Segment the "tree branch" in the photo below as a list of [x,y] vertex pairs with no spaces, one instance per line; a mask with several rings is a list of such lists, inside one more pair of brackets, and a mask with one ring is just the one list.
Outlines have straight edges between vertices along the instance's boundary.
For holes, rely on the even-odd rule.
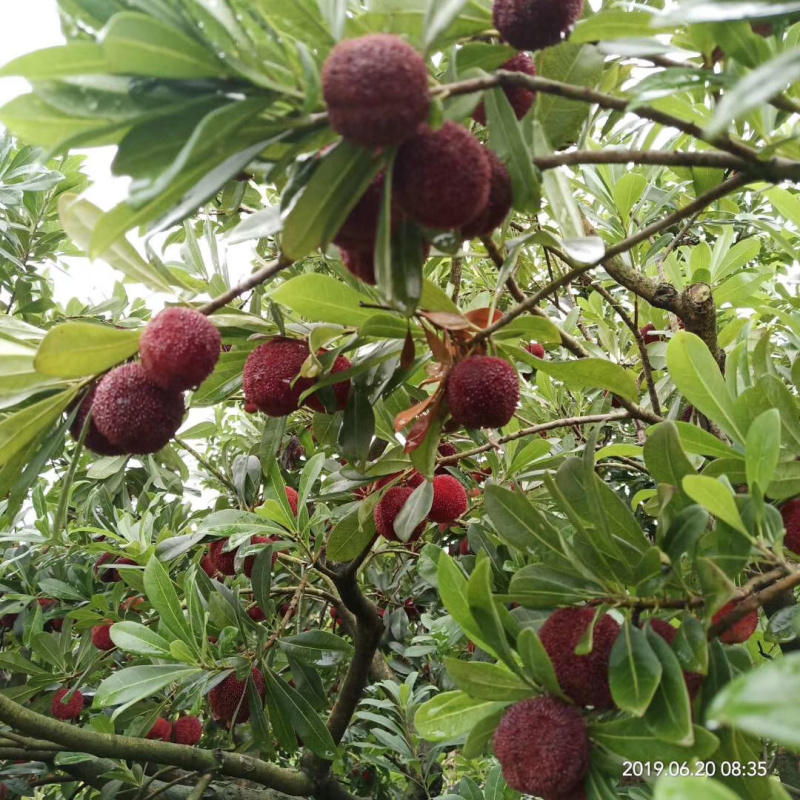
[[597,151],[571,151],[536,157],[532,161],[539,170],[545,171],[563,166],[574,166],[586,164],[632,164],[677,167],[702,167],[726,170],[743,171],[751,168],[751,161],[730,154],[711,151],[678,151],[609,149]]

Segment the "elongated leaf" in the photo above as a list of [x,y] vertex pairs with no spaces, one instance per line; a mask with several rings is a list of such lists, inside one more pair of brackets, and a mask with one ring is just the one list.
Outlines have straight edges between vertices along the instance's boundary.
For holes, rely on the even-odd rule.
[[323,667],[332,665],[338,662],[343,658],[352,654],[354,648],[341,637],[334,634],[319,630],[312,630],[288,637],[278,638],[278,645],[286,652],[301,661]]
[[553,664],[538,635],[533,628],[524,628],[517,638],[517,649],[522,660],[525,671],[548,693],[566,700],[566,698],[559,685]]
[[549,360],[538,359],[524,351],[519,351],[522,360],[539,370],[563,382],[567,387],[579,390],[589,388],[604,389],[632,401],[636,400],[638,396],[635,373],[605,359],[589,358],[572,361],[557,362]]
[[151,604],[158,613],[165,628],[173,635],[191,647],[196,646],[188,624],[183,613],[178,595],[168,573],[156,557],[151,557],[145,568],[143,577],[145,592]]
[[147,626],[131,621],[122,621],[114,624],[110,630],[110,636],[113,643],[123,651],[144,655],[152,655],[161,657],[168,656],[170,652],[170,643],[156,632]]
[[164,688],[174,683],[181,683],[202,674],[202,670],[194,667],[169,665],[146,665],[127,668],[114,673],[102,681],[98,687],[94,700],[94,707],[99,708],[125,704],[151,697]]
[[272,300],[297,312],[310,321],[330,322],[343,325],[359,325],[375,315],[374,310],[361,308],[360,304],[365,298],[360,293],[334,278],[318,274],[306,274],[291,279],[274,290],[271,295]]
[[764,492],[773,480],[780,456],[781,430],[781,416],[778,409],[774,408],[763,413],[752,422],[747,434],[746,469],[748,485],[752,488],[756,483]]
[[417,733],[428,741],[441,742],[457,739],[467,733],[482,720],[502,710],[508,705],[507,701],[498,702],[477,700],[460,691],[454,691],[440,694],[420,706],[415,714],[414,723]]
[[47,48],[28,53],[13,60],[0,69],[0,76],[14,76],[23,77],[30,81],[43,80],[51,80],[60,77],[106,73],[111,69],[101,46],[92,42],[73,41],[68,45]]
[[445,663],[448,673],[454,682],[457,688],[474,698],[487,700],[500,701],[508,700],[513,702],[525,699],[534,695],[533,689],[510,671],[498,665],[485,662],[464,661],[446,657]]
[[622,710],[637,716],[642,716],[652,700],[661,679],[662,667],[658,658],[648,643],[645,634],[637,628],[626,622],[615,642],[611,652],[609,666],[610,688],[616,705]]
[[696,502],[705,508],[716,517],[747,536],[749,533],[743,521],[736,505],[735,497],[728,487],[719,481],[710,477],[693,475],[683,478],[683,487],[685,492]]

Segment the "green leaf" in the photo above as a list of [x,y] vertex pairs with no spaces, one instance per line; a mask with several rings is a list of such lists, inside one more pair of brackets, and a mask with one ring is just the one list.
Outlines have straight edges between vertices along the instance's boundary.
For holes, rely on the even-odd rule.
[[344,413],[339,438],[342,455],[350,461],[359,464],[365,463],[369,457],[369,451],[375,431],[375,416],[372,403],[366,391],[357,383],[352,389]]
[[683,489],[694,501],[705,508],[716,517],[747,536],[750,535],[741,517],[733,494],[728,486],[713,478],[700,475],[694,475],[683,478]]
[[323,667],[332,666],[353,653],[353,647],[340,636],[321,630],[311,630],[291,636],[279,638],[277,643],[282,650],[301,661]]
[[434,742],[445,742],[459,738],[470,731],[484,719],[501,711],[507,706],[509,702],[485,701],[477,700],[460,691],[453,691],[440,694],[424,703],[417,709],[414,719],[414,725],[417,733],[425,739]]
[[[673,422],[679,433],[684,450],[692,454],[723,458],[728,457],[741,458],[741,454],[712,434],[693,424],[682,422]],[[656,429],[648,428],[648,434]]]
[[563,382],[566,387],[580,391],[588,388],[603,389],[635,402],[638,397],[635,373],[605,359],[593,358],[559,362],[539,359],[521,350],[516,353],[520,360]]
[[[70,193],[65,193],[59,197],[58,206],[61,225],[76,245],[88,255],[90,250],[93,233],[104,214],[102,210],[87,200]],[[143,284],[156,291],[172,293],[172,287],[161,274],[145,262],[133,246],[123,238],[116,241],[105,250],[96,254],[114,268],[120,270],[132,281]]]
[[458,689],[476,699],[515,702],[534,696],[534,690],[513,673],[499,665],[486,662],[466,661],[446,657],[444,661],[448,673]]
[[122,650],[142,655],[151,655],[161,657],[168,656],[170,652],[170,643],[156,632],[150,628],[139,623],[128,621],[124,621],[113,624],[110,630],[110,636],[113,643]]
[[738,443],[743,444],[746,439],[736,417],[733,399],[716,362],[704,342],[696,335],[683,331],[678,331],[669,343],[667,350],[667,364],[670,375],[677,388],[697,410],[716,423]]
[[603,10],[593,15],[578,21],[569,39],[571,44],[576,44],[628,38],[640,38],[650,36],[653,32],[650,26],[654,14],[645,11],[611,9]]
[[662,669],[660,661],[648,643],[645,634],[638,628],[626,621],[612,648],[609,664],[609,680],[612,695],[617,706],[622,710],[636,716],[643,716],[652,701],[661,679]]
[[461,313],[460,309],[442,289],[430,280],[423,279],[422,293],[420,301],[420,308],[429,311],[441,311],[459,314]]
[[770,484],[774,478],[780,455],[781,431],[781,416],[778,409],[774,408],[759,415],[752,423],[747,433],[746,450],[746,468],[748,485],[752,488],[757,484],[763,492]]
[[517,638],[517,649],[522,660],[524,669],[546,692],[562,699],[566,699],[559,685],[555,671],[550,658],[534,628],[523,628]]
[[647,762],[687,761],[693,757],[702,759],[710,757],[718,748],[719,743],[715,736],[704,728],[699,726],[694,726],[693,730],[695,742],[691,747],[683,747],[660,739],[648,730],[644,721],[639,719],[621,719],[612,721],[592,724],[590,730],[592,740],[599,745],[625,760]]
[[665,422],[648,429],[648,438],[644,448],[644,455],[646,466],[652,477],[659,482],[664,483],[680,488],[683,478],[688,475],[695,475],[695,470],[683,450],[677,428],[673,422]]
[[533,564],[522,568],[512,576],[508,594],[512,600],[528,608],[551,608],[561,605],[569,605],[604,596],[607,594],[600,584],[587,581],[571,572],[551,568],[543,565]]
[[282,239],[282,250],[290,258],[298,260],[318,247],[331,241],[347,218],[349,214],[384,165],[383,158],[377,157],[373,151],[344,140],[323,157],[299,197],[295,201],[285,221]]
[[34,362],[36,370],[41,374],[63,378],[75,378],[102,373],[138,352],[140,330],[123,330],[90,323],[78,322],[68,322],[56,326],[50,330],[40,344]]
[[61,77],[107,73],[110,68],[100,45],[90,42],[72,41],[69,45],[51,47],[28,53],[13,60],[0,69],[0,77],[13,76],[25,78],[30,81],[51,80]]
[[274,290],[270,296],[272,300],[291,309],[311,321],[329,322],[349,326],[358,326],[375,315],[374,309],[360,308],[360,303],[366,299],[364,295],[335,278],[319,274],[304,274],[291,279]]
[[671,561],[677,564],[684,553],[688,553],[692,557],[697,542],[708,526],[708,514],[700,505],[691,505],[681,511],[670,524],[660,545]]
[[428,4],[425,17],[423,42],[424,50],[428,51],[443,32],[448,29],[467,3],[467,0],[428,0]]
[[321,758],[331,760],[335,757],[336,747],[331,735],[322,720],[306,699],[268,669],[264,673],[267,684],[267,693],[275,699],[279,708],[288,718],[292,726],[308,749]]
[[408,542],[418,525],[423,524],[430,510],[433,499],[433,486],[431,481],[425,481],[416,488],[402,507],[393,524],[395,534],[401,542]]
[[741,796],[717,781],[706,777],[662,777],[657,781],[652,800],[739,800]]
[[145,568],[143,576],[145,593],[153,607],[159,615],[164,626],[172,635],[194,648],[195,644],[188,623],[185,619],[175,587],[168,573],[156,556],[150,558]]
[[145,665],[126,668],[112,674],[101,682],[94,697],[94,708],[101,708],[132,703],[153,696],[165,687],[175,683],[183,683],[202,674],[202,670],[194,667],[170,665]]
[[729,726],[750,734],[768,739],[791,748],[800,748],[800,653],[791,653],[783,657],[766,663],[738,677],[720,690],[715,696],[706,713],[706,724]]
[[[327,554],[330,560],[337,562],[345,562],[357,558],[369,544],[375,534],[374,520],[371,510],[361,522],[358,504],[335,525],[327,542]],[[372,499],[373,509],[378,497]]]

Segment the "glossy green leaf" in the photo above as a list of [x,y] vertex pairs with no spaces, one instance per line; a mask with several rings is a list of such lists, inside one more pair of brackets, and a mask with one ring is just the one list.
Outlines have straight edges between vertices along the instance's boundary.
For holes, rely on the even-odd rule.
[[502,710],[508,705],[508,701],[483,701],[475,699],[460,691],[452,691],[440,694],[424,703],[417,709],[414,719],[414,725],[418,734],[429,741],[442,742],[454,740],[466,734],[482,720]]
[[165,628],[174,636],[190,646],[194,646],[194,641],[187,621],[184,615],[176,589],[167,571],[156,557],[151,557],[146,566],[143,575],[145,592],[152,606],[158,613]]
[[155,631],[142,624],[130,621],[116,622],[110,629],[110,636],[113,643],[123,651],[144,655],[150,655],[161,657],[168,656],[170,652],[170,643]]
[[746,450],[746,469],[748,486],[752,487],[757,484],[763,492],[773,480],[780,456],[781,430],[781,416],[778,409],[773,408],[757,417],[752,423],[747,433]]
[[749,535],[737,507],[734,495],[728,487],[714,478],[704,476],[693,475],[683,478],[683,489],[694,501],[704,507],[712,514],[745,535]]
[[612,648],[609,664],[609,682],[612,695],[618,708],[635,716],[642,716],[650,705],[660,682],[662,674],[661,663],[649,644],[644,633],[626,621]]
[[291,636],[278,638],[278,644],[282,650],[303,662],[313,664],[319,667],[328,667],[353,654],[353,647],[342,637],[320,630],[311,630]]
[[94,699],[94,707],[101,708],[127,704],[151,697],[168,686],[185,682],[202,674],[202,670],[194,667],[175,665],[144,665],[126,668],[112,674],[101,682],[97,689]]
[[458,689],[477,699],[516,702],[535,695],[533,689],[513,673],[498,664],[475,661],[467,661],[451,658],[445,658],[445,663],[448,673]]

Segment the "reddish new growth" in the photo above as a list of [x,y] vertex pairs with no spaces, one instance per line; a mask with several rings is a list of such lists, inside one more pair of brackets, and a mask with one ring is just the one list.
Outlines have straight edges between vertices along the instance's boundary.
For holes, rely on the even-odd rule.
[[793,499],[783,504],[780,510],[785,529],[784,545],[787,549],[796,554],[800,554],[800,499]]
[[539,631],[541,641],[552,662],[561,689],[578,705],[606,709],[614,707],[609,684],[609,659],[612,647],[620,630],[618,623],[608,615],[603,615],[594,626],[591,652],[585,655],[578,655],[575,651],[584,634],[595,618],[595,609],[588,607],[560,608],[551,614]]
[[116,647],[111,639],[110,632],[113,622],[93,627],[91,633],[91,639],[94,646],[100,650],[108,651]]
[[152,740],[161,740],[166,742],[170,742],[172,738],[172,724],[167,720],[159,716],[151,729],[146,736],[147,739]]
[[198,744],[202,738],[203,732],[203,727],[199,717],[189,715],[182,716],[173,724],[172,729],[173,741],[178,744],[188,745],[192,746]]
[[504,40],[518,50],[539,50],[559,43],[568,36],[574,26],[583,14],[584,0],[494,0],[493,16],[495,25]]
[[219,332],[206,316],[191,308],[171,307],[161,312],[146,327],[140,339],[139,349],[142,365],[149,378],[164,389],[178,391],[197,388],[212,373],[220,355],[221,339]]
[[577,796],[589,768],[590,741],[586,724],[581,714],[577,709],[550,696],[542,696],[520,702],[510,707],[502,719],[494,734],[494,750],[509,786],[520,792],[549,800],[557,800]]
[[345,138],[368,147],[397,145],[413,134],[419,125],[427,119],[430,106],[427,69],[424,58],[412,47],[397,36],[382,34],[372,34],[340,43],[333,48],[324,65],[322,72],[323,96],[328,107],[330,126]]
[[[505,86],[504,92],[518,120],[524,118],[535,101],[536,93],[522,86]],[[519,53],[513,58],[501,65],[500,70],[523,73],[534,78],[537,74],[533,60],[526,53]],[[481,124],[486,126],[486,115],[485,106],[483,101],[473,114],[473,119]]]
[[499,358],[488,356],[472,356],[455,365],[448,376],[445,388],[445,395],[453,421],[469,428],[497,428],[507,424],[514,415],[519,399],[519,378],[515,369],[509,362]]
[[[755,633],[758,625],[758,612],[755,608],[725,630],[719,637],[721,641],[727,644],[737,644],[745,642]],[[734,600],[725,605],[713,616],[712,621],[715,625],[720,622],[738,605]]]
[[[209,692],[209,703],[215,718],[219,719],[229,724],[236,718],[237,723],[246,722],[250,717],[250,709],[247,697],[247,682],[238,680],[235,674],[231,674]],[[259,695],[263,699],[266,689],[266,683],[260,671],[255,667],[250,674]]]
[[182,395],[178,391],[165,390],[150,379],[141,364],[131,363],[116,368],[103,377],[97,387],[92,406],[93,419],[99,432],[112,444],[127,453],[136,454],[155,453],[167,444],[180,427],[185,409]]
[[[387,491],[375,508],[374,513],[374,520],[378,533],[389,541],[399,541],[394,529],[395,521],[414,490],[411,486],[395,486]],[[422,535],[425,525],[422,521],[414,530],[407,543],[415,542]]]
[[54,718],[64,721],[78,719],[83,708],[84,704],[84,697],[81,692],[75,691],[70,694],[70,690],[66,688],[57,691],[52,698],[51,707],[51,713]]

